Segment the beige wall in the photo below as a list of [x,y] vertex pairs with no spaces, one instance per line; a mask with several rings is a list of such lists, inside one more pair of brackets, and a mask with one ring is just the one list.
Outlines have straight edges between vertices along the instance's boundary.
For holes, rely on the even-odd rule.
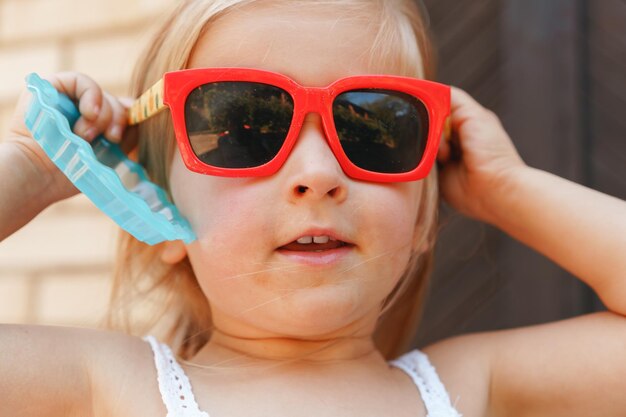
[[[148,38],[155,20],[175,0],[0,0],[0,141],[5,138],[15,102],[24,84],[24,77],[30,72],[35,71],[43,75],[62,70],[77,70],[90,75],[107,90],[119,95],[126,94],[129,79],[136,56]],[[29,224],[0,244],[0,322],[53,324],[87,326],[94,326],[105,312],[108,297],[117,226],[99,211],[82,195],[50,207]]]

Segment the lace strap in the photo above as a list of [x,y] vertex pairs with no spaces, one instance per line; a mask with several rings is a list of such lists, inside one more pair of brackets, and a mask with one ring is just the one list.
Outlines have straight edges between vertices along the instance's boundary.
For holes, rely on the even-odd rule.
[[453,406],[450,401],[448,394],[435,369],[428,359],[427,355],[416,349],[388,363],[401,369],[411,377],[419,390],[428,413],[427,417],[463,417]]
[[157,371],[158,382],[163,401],[168,411],[167,417],[209,417],[208,413],[200,411],[192,392],[191,385],[188,378],[174,357],[171,350],[167,345],[159,343],[153,336],[149,335],[142,339],[149,343],[153,351],[155,363]]

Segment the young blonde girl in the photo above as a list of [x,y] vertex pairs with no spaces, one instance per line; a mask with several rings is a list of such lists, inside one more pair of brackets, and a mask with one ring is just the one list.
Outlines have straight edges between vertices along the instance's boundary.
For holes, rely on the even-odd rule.
[[[319,114],[308,113],[293,150],[279,171],[267,177],[225,178],[189,172],[177,151],[168,111],[126,130],[127,102],[104,94],[92,80],[82,74],[62,73],[49,77],[53,84],[76,100],[82,115],[73,130],[89,141],[102,131],[112,141],[139,142],[139,159],[155,181],[166,188],[199,237],[189,245],[173,240],[150,248],[128,236],[122,236],[112,311],[121,312],[129,298],[157,297],[161,312],[154,320],[179,359],[163,343],[115,332],[8,325],[0,326],[0,416],[37,416],[223,416],[424,416],[554,416],[621,415],[626,406],[621,380],[626,371],[626,285],[626,207],[625,203],[524,165],[496,117],[459,89],[452,90],[451,123],[461,151],[461,160],[450,159],[450,147],[443,141],[438,158],[443,167],[419,181],[385,183],[352,179],[344,173],[327,144]],[[138,66],[134,92],[137,97],[169,71],[189,68],[246,67],[282,73],[307,87],[325,87],[341,77],[363,74],[387,74],[429,79],[433,75],[429,43],[414,1],[341,0],[318,1],[194,0],[182,3],[160,31]],[[557,262],[595,289],[610,311],[541,326],[461,336],[408,353],[408,345],[418,324],[424,289],[432,261],[438,190],[449,203],[465,214],[497,226]],[[0,238],[5,238],[51,204],[77,192],[43,154],[21,122],[28,95],[23,95],[9,136],[0,150],[0,193]],[[303,260],[283,249],[300,237],[330,235],[346,243],[341,256],[321,253]]]

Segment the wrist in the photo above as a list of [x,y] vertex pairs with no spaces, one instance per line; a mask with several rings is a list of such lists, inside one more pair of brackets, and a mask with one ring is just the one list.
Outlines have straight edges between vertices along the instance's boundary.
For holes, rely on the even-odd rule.
[[[0,160],[5,167],[9,170],[7,173],[13,185],[12,199],[22,207],[27,206],[30,210],[37,213],[42,211],[45,207],[63,198],[59,195],[59,187],[57,184],[58,179],[45,168],[46,161],[42,161],[40,156],[33,152],[29,147],[18,141],[8,141],[0,145]],[[50,165],[53,162],[47,161]]]
[[512,210],[520,205],[520,201],[530,197],[527,191],[533,177],[540,171],[523,164],[511,167],[501,173],[490,189],[493,191],[483,200],[482,204],[484,216],[481,220],[494,226],[503,229],[513,213]]

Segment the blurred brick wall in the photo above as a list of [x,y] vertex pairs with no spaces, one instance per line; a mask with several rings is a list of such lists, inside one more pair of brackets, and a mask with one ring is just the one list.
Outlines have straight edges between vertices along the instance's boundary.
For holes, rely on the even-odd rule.
[[[0,0],[0,141],[5,138],[16,100],[24,84],[24,77],[33,70],[43,75],[62,70],[77,70],[89,75],[114,94],[126,95],[131,72],[138,53],[146,43],[158,18],[176,0]],[[95,326],[106,310],[117,230],[117,226],[99,211],[82,195],[52,206],[26,226],[0,244],[0,322]]]

